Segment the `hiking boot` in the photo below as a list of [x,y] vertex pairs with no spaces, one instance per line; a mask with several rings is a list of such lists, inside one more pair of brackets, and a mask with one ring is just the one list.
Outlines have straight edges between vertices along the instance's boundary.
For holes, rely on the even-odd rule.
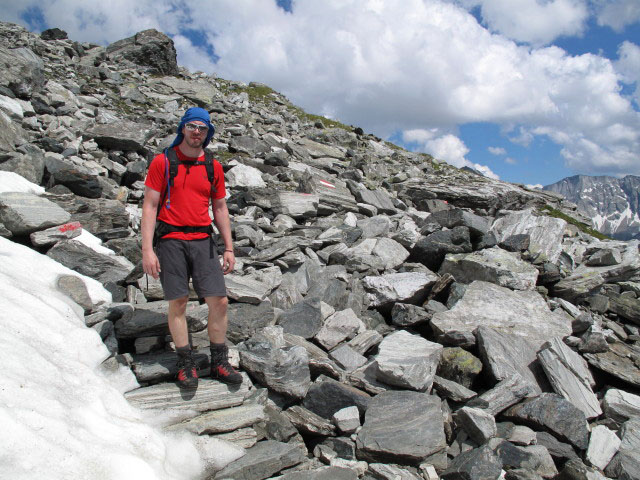
[[190,347],[183,347],[175,349],[178,356],[177,366],[179,369],[177,375],[177,382],[179,387],[187,389],[197,387],[198,381],[198,376],[196,370],[196,366],[192,356],[192,352]]
[[223,344],[212,344],[210,348],[211,354],[211,378],[221,381],[228,384],[242,384],[242,376],[228,363],[228,347]]

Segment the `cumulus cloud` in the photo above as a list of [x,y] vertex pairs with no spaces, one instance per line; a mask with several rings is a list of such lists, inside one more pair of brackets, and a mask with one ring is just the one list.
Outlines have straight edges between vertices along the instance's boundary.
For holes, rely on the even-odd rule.
[[493,147],[489,146],[487,150],[492,154],[497,156],[504,155],[506,154],[506,150],[504,148],[500,147]]
[[593,0],[597,11],[597,23],[602,26],[608,26],[618,32],[620,32],[627,26],[640,21],[640,2],[637,0]]
[[[65,28],[72,38],[107,43],[130,35],[143,28],[156,27],[175,37],[180,61],[194,70],[201,70],[235,80],[265,82],[308,111],[336,118],[387,138],[399,132],[423,132],[414,141],[460,163],[467,153],[463,144],[454,134],[457,126],[472,122],[498,123],[509,139],[524,146],[543,135],[559,145],[568,166],[582,173],[639,174],[640,115],[620,92],[620,79],[633,75],[633,47],[626,47],[615,67],[609,59],[590,54],[571,56],[558,47],[533,48],[513,41],[545,42],[555,36],[581,33],[585,20],[585,0],[405,0],[400,4],[377,0],[296,0],[290,13],[278,7],[275,1],[255,0],[184,1],[175,9],[172,0],[139,0],[133,8],[127,0],[88,4],[81,0],[36,1],[26,0],[29,6],[40,6],[50,26]],[[197,32],[220,57],[215,64],[203,56],[205,49],[192,44],[186,32]],[[488,29],[466,10],[478,5]],[[519,17],[521,11],[528,14],[526,22]],[[11,7],[18,18],[21,7]]]
[[638,105],[640,105],[640,46],[630,42],[626,41],[620,45],[618,52],[619,58],[615,65],[616,69],[620,74],[623,81],[628,84],[636,84],[635,95],[635,100]]
[[511,157],[508,157],[504,160],[506,164],[512,165],[516,165],[518,163],[517,160]]
[[517,41],[538,45],[548,44],[558,37],[579,35],[583,33],[589,14],[586,0],[458,0],[456,1],[467,8],[479,7],[483,21],[492,31],[497,32]]

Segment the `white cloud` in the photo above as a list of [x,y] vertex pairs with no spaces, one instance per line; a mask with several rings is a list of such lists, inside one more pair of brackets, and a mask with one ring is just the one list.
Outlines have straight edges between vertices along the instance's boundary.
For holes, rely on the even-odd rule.
[[[465,8],[477,4],[491,12],[502,5],[503,14],[517,17],[520,10],[531,14],[531,36],[579,33],[585,0],[509,0],[461,0],[455,3],[438,0],[405,0],[399,9],[394,3],[374,0],[296,0],[290,14],[266,0],[219,0],[215,2],[184,0],[179,11],[170,11],[170,0],[139,0],[134,8],[126,8],[129,2],[87,4],[80,0],[60,0],[54,3],[26,0],[41,7],[50,24],[66,29],[72,38],[83,40],[103,38],[110,42],[129,35],[139,29],[155,26],[175,36],[179,58],[192,69],[205,71],[235,80],[264,82],[310,112],[328,115],[386,138],[403,131],[454,132],[459,125],[472,122],[497,123],[513,141],[525,146],[541,135],[560,145],[569,167],[583,173],[640,173],[640,162],[629,161],[640,152],[640,116],[620,93],[620,78],[631,55],[622,56],[615,69],[609,59],[589,54],[573,57],[557,47],[535,48],[519,45],[501,35],[490,33]],[[201,32],[220,58],[216,64],[201,56],[204,51],[186,39],[186,29]],[[559,27],[535,27],[543,15]]]
[[511,157],[508,157],[504,160],[506,164],[512,165],[516,165],[518,163],[517,160]]
[[527,184],[526,187],[532,189],[540,189],[540,191],[543,187],[543,185],[539,184],[531,185],[533,184]]
[[500,147],[493,147],[489,146],[487,150],[492,154],[498,156],[502,155],[506,155],[506,151],[504,148]]
[[630,42],[626,41],[620,45],[618,52],[619,56],[619,60],[615,63],[615,67],[624,82],[628,84],[636,84],[635,96],[635,100],[639,106],[640,104],[640,46]]
[[597,23],[602,26],[608,26],[618,32],[620,32],[627,26],[640,21],[640,2],[637,0],[593,0],[597,11]]
[[535,45],[544,45],[550,43],[559,36],[568,36],[581,35],[584,30],[589,14],[586,0],[451,0],[468,8],[479,6],[483,21],[492,31],[497,32],[517,41],[529,43]]

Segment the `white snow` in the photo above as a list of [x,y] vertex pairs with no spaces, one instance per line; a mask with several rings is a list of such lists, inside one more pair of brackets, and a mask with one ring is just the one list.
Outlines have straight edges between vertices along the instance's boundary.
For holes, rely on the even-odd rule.
[[38,195],[44,193],[45,189],[29,181],[20,175],[13,172],[4,171],[0,171],[0,193],[11,192],[32,193]]
[[110,293],[98,282],[68,269],[52,259],[29,248],[0,237],[0,357],[3,366],[0,390],[0,477],[21,480],[36,478],[114,480],[188,479],[201,478],[206,468],[218,469],[243,454],[242,450],[223,441],[205,438],[196,439],[190,434],[170,435],[159,431],[163,417],[156,412],[151,415],[130,406],[123,396],[123,392],[138,386],[129,368],[121,368],[116,374],[103,372],[101,364],[109,354],[96,331],[85,326],[83,310],[55,287],[59,274],[75,275],[83,280],[94,303],[111,302]]

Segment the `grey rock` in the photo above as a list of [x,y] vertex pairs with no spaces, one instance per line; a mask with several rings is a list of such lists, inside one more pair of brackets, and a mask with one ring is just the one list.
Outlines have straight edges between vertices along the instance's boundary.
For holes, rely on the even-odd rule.
[[257,271],[246,275],[228,274],[225,278],[225,282],[227,289],[227,295],[238,302],[249,303],[257,305],[264,301],[272,291],[278,287],[282,280],[282,275],[279,267],[274,266]]
[[572,459],[566,462],[562,470],[558,476],[558,480],[604,480],[606,477],[596,469],[586,465],[579,459]]
[[306,434],[325,436],[331,436],[335,435],[335,426],[328,420],[316,414],[305,408],[298,405],[294,405],[286,410],[284,414],[299,431]]
[[363,285],[368,297],[370,306],[377,307],[388,305],[395,302],[413,303],[418,304],[423,302],[426,298],[429,288],[434,284],[437,279],[436,274],[419,272],[403,272],[399,273],[387,274],[379,276],[368,276],[363,279]]
[[518,254],[509,252],[498,247],[495,247],[467,254],[447,254],[439,271],[439,275],[449,274],[453,276],[457,282],[468,284],[476,280],[485,281],[516,290],[531,290],[535,288],[538,275],[538,270],[528,263],[520,259]]
[[510,236],[506,238],[500,243],[500,247],[508,251],[513,252],[521,252],[525,251],[529,248],[530,244],[530,236],[527,234],[516,234]]
[[530,242],[529,251],[535,255],[542,255],[547,260],[554,263],[557,261],[562,251],[562,241],[565,228],[567,224],[564,220],[545,216],[536,216],[532,208],[517,212],[513,212],[503,217],[497,219],[493,224],[491,228],[499,243],[514,234],[528,234],[530,237]]
[[431,215],[430,220],[438,223],[444,227],[451,229],[460,226],[466,226],[474,236],[478,238],[488,232],[490,225],[487,219],[461,209],[453,208],[454,209],[443,210],[435,212]]
[[107,255],[99,253],[94,250],[75,240],[65,240],[58,243],[47,252],[47,255],[63,265],[77,272],[95,279],[104,284],[109,282],[118,283],[123,282],[129,275],[134,270],[135,266],[124,257],[116,255]]
[[93,310],[95,306],[87,289],[87,285],[85,283],[79,276],[71,275],[61,275],[57,278],[56,285],[57,289],[71,298],[72,300],[83,308],[86,313]]
[[173,425],[166,430],[173,431],[186,430],[199,435],[209,435],[230,432],[259,423],[267,418],[262,405],[256,404],[246,404],[244,405],[207,412],[181,423]]
[[621,317],[638,325],[640,325],[640,300],[631,296],[619,295],[612,293],[608,293],[609,301],[609,310],[615,313]]
[[322,346],[329,351],[343,341],[355,337],[357,333],[364,331],[366,328],[364,324],[351,309],[346,309],[335,313],[327,318],[318,332],[315,336],[315,340]]
[[589,464],[601,470],[605,469],[620,447],[621,441],[613,431],[603,425],[597,425],[592,429],[588,446],[585,458]]
[[543,445],[520,446],[515,445],[507,441],[499,441],[499,443],[495,448],[496,453],[502,462],[504,469],[524,469],[532,472],[544,478],[554,478],[558,473],[552,458],[547,449]]
[[189,390],[180,389],[176,383],[164,383],[148,387],[141,388],[125,393],[125,399],[134,407],[144,409],[161,409],[171,411],[182,411],[189,410],[201,412],[226,408],[237,406],[242,404],[249,391],[251,381],[245,376],[241,385],[232,387],[214,380],[200,379],[198,388]]
[[[135,310],[131,316],[125,316],[116,321],[115,325],[117,334],[119,338],[134,338],[146,336],[150,336],[165,335],[169,333],[167,321],[168,302],[164,301],[158,301],[136,306]],[[207,324],[208,308],[206,305],[201,305],[197,302],[188,302],[186,310],[186,315],[188,328],[190,332],[197,332],[205,329]]]
[[14,235],[22,235],[29,234],[36,231],[63,224],[70,220],[71,215],[54,203],[42,197],[30,193],[10,192],[0,193],[0,222]]
[[519,374],[516,373],[498,383],[494,387],[468,402],[466,406],[475,407],[487,410],[495,416],[509,407],[517,403],[524,398],[534,395],[535,391],[533,385],[525,381]]
[[456,254],[461,253],[468,253],[472,251],[469,229],[463,226],[459,226],[449,230],[435,232],[419,239],[412,250],[409,260],[419,262],[423,264],[432,271],[437,271],[440,267],[446,255],[450,253]]
[[570,443],[580,449],[586,449],[588,445],[588,427],[584,413],[557,394],[543,393],[540,396],[528,399],[519,404],[514,406],[503,412],[503,417],[507,419],[533,425],[533,428],[546,429],[551,432],[559,439]]
[[636,417],[625,422],[620,430],[621,443],[619,451],[614,458],[609,464],[606,470],[607,476],[632,480],[636,480],[640,478],[640,461],[637,454],[640,448],[640,418]]
[[418,391],[430,391],[443,347],[437,343],[431,342],[419,336],[400,330],[385,337],[378,347],[378,353],[375,358],[378,365],[378,371],[377,378],[382,382],[390,385]]
[[592,389],[595,382],[588,368],[587,362],[578,354],[565,345],[560,338],[556,338],[543,345],[542,350],[538,352],[538,358],[555,392],[561,395],[585,413],[588,419],[600,416],[602,412],[599,402]]
[[272,306],[269,302],[263,302],[257,305],[242,303],[232,303],[228,305],[227,316],[228,314],[228,324],[227,337],[231,342],[236,343],[243,341],[249,338],[260,329],[274,324],[275,320],[274,310]]
[[605,394],[603,402],[603,407],[605,415],[609,418],[619,423],[622,423],[633,417],[640,417],[640,396],[619,389],[611,388]]
[[299,445],[284,443],[273,440],[266,440],[268,441],[259,442],[247,450],[244,456],[239,459],[232,462],[216,474],[216,478],[235,480],[246,480],[250,479],[261,480],[266,479],[287,468],[302,463],[305,459],[305,452]]
[[304,300],[296,304],[291,308],[279,315],[277,323],[283,328],[284,333],[286,333],[300,336],[306,339],[312,339],[320,330],[325,317],[321,309],[321,303],[319,299],[311,297]]
[[354,338],[347,343],[353,350],[361,355],[365,355],[369,350],[376,346],[381,342],[383,338],[381,334],[374,330],[366,330],[360,333]]
[[344,384],[332,379],[321,376],[311,385],[303,402],[304,407],[321,416],[327,419],[331,419],[334,414],[339,410],[353,405],[357,406],[361,413],[365,412],[371,399],[370,395],[356,388]]
[[487,445],[464,452],[454,458],[449,466],[441,475],[442,480],[496,480],[500,477],[502,470],[502,462],[488,445]]
[[142,125],[128,121],[122,121],[122,122],[98,125],[87,130],[86,135],[94,140],[100,147],[111,150],[119,150],[144,152],[146,142],[151,138],[153,131],[151,125]]
[[535,443],[546,447],[548,451],[557,464],[561,465],[569,460],[578,460],[579,458],[574,449],[570,444],[561,442],[551,434],[547,432],[536,432],[536,438]]
[[328,466],[317,469],[305,471],[292,472],[278,477],[273,480],[356,480],[359,478],[357,472],[347,468],[335,466]]
[[551,312],[544,300],[537,292],[529,291],[513,291],[487,282],[475,281],[467,287],[463,297],[454,306],[449,312],[435,313],[430,323],[437,337],[444,336],[452,331],[463,332],[473,332],[478,326],[483,325],[516,336],[523,337],[537,349],[546,341],[557,336],[564,337],[571,333],[570,321],[566,317],[555,312]]
[[428,457],[442,451],[446,446],[443,421],[439,400],[424,393],[405,391],[390,391],[379,394],[371,401],[365,415],[365,421],[356,441],[359,458],[385,463],[420,464]]
[[125,61],[144,68],[150,73],[164,75],[178,75],[178,67],[176,57],[176,51],[172,40],[164,34],[154,29],[149,29],[137,33],[131,37],[120,40],[111,44],[107,48],[107,53],[109,57],[117,61]]
[[52,245],[61,240],[70,239],[74,238],[80,235],[82,231],[82,225],[78,222],[71,222],[65,224],[30,233],[30,238],[33,245],[39,247]]
[[286,348],[282,328],[277,326],[263,328],[249,339],[238,346],[240,354],[240,361],[242,368],[248,371],[258,382],[279,393],[296,398],[303,398],[311,384],[308,353],[303,347],[294,346]]
[[8,88],[19,98],[29,98],[35,93],[41,90],[45,83],[44,64],[41,58],[28,48],[22,47],[8,49],[4,48],[0,50],[0,65],[2,65],[2,75],[0,75],[0,86]]
[[247,136],[233,136],[229,142],[229,150],[232,152],[238,152],[245,153],[253,157],[261,156],[271,151],[270,146],[265,142],[253,137]]
[[329,355],[331,359],[335,361],[338,366],[342,368],[347,372],[353,371],[367,363],[367,358],[361,355],[354,350],[347,344],[344,344],[331,351]]
[[637,362],[634,358],[637,358],[638,352],[627,345],[622,343],[609,344],[609,351],[602,353],[585,353],[584,358],[588,361],[591,366],[604,371],[634,386],[640,386],[640,372]]
[[456,411],[455,418],[456,424],[465,430],[471,439],[473,439],[479,446],[485,443],[491,438],[497,436],[497,429],[495,419],[488,411],[481,409],[466,406]]
[[586,265],[591,266],[608,266],[617,265],[622,262],[622,257],[619,250],[610,248],[597,248],[593,249],[589,249],[585,252],[585,256],[588,256],[585,262]]

